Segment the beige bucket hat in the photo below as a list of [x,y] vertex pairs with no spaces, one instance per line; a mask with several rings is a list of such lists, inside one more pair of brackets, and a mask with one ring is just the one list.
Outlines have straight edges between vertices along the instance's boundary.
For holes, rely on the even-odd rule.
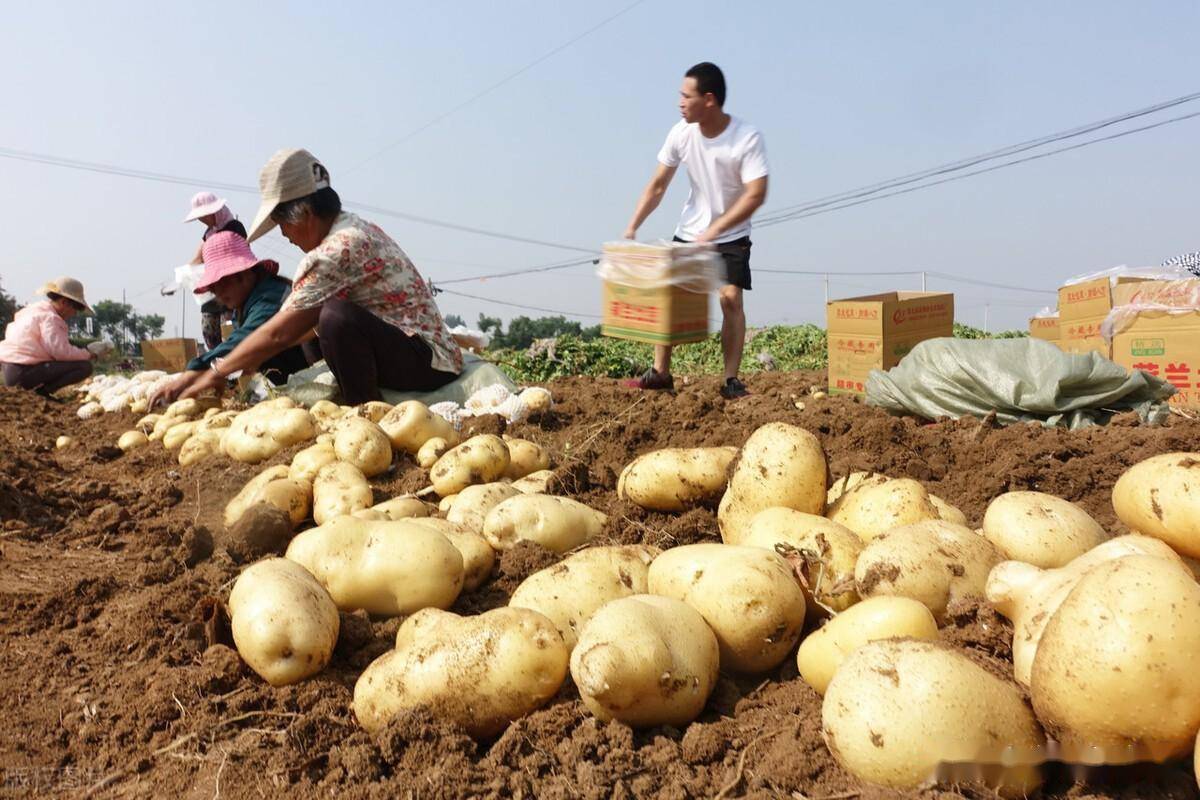
[[85,299],[83,284],[76,279],[64,275],[48,282],[39,289],[38,293],[45,295],[55,294],[71,300],[81,305],[86,313],[94,314],[93,310]]
[[260,171],[259,178],[261,203],[252,223],[247,240],[251,242],[270,231],[277,224],[269,217],[278,204],[310,195],[321,189],[330,187],[329,172],[309,151],[302,149],[284,149],[275,153]]

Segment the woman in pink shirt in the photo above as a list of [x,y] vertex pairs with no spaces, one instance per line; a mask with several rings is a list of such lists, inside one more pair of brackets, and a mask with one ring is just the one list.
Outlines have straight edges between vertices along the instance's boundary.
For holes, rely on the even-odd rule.
[[82,284],[73,278],[61,277],[45,285],[39,292],[46,295],[47,300],[30,304],[17,312],[13,321],[8,324],[4,338],[0,343],[0,361],[3,365],[3,378],[6,386],[31,389],[47,397],[63,387],[86,379],[92,372],[91,360],[96,356],[88,350],[75,347],[69,343],[67,321],[80,312],[93,313],[85,298]]

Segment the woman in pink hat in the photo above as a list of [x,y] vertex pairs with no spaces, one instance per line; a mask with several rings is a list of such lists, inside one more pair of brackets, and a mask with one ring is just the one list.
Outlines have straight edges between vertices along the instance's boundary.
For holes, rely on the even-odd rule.
[[[152,404],[160,399],[170,402],[214,368],[218,361],[234,350],[237,345],[277,313],[291,289],[291,282],[277,275],[279,265],[275,261],[258,259],[243,236],[228,231],[212,234],[204,243],[202,253],[205,270],[195,289],[196,293],[212,292],[223,307],[235,309],[235,327],[227,339],[187,364],[185,371],[152,398]],[[287,376],[308,366],[308,361],[299,345],[284,350],[262,364],[258,370],[276,385],[286,382]]]
[[[233,214],[224,198],[218,198],[213,192],[203,191],[194,195],[191,200],[191,209],[184,222],[199,221],[205,225],[204,235],[190,264],[203,264],[203,246],[210,236],[222,232],[233,232],[245,239],[247,235],[245,227]],[[209,300],[201,306],[201,325],[203,338],[208,349],[216,348],[221,342],[221,322],[228,309],[215,300]]]

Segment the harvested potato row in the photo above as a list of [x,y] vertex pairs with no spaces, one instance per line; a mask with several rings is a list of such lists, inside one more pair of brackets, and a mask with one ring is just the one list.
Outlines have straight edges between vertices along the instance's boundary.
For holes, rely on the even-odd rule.
[[478,739],[498,735],[513,721],[534,711],[557,693],[567,674],[568,654],[560,635],[548,619],[529,609],[497,608],[476,616],[463,617],[435,609],[424,609],[407,618],[397,632],[395,648],[372,662],[356,682],[353,701],[355,716],[367,731],[377,731],[402,710],[419,706],[427,707],[435,717],[453,722]]
[[258,562],[243,571],[235,583],[229,598],[230,621],[235,645],[242,658],[256,673],[274,687],[296,683],[322,670],[330,660],[338,637],[340,620],[337,608],[327,592],[302,566],[283,558],[270,558]]
[[1131,467],[1117,480],[1112,492],[1112,503],[1118,518],[1134,532],[1161,539],[1182,555],[1192,558],[1200,558],[1200,453],[1178,452],[1154,456]]
[[785,507],[811,514],[822,514],[825,504],[828,470],[825,455],[817,438],[809,432],[795,426],[776,422],[762,426],[753,433],[744,445],[718,509],[718,521],[722,538],[727,544],[740,544],[746,535],[750,520],[764,508]]
[[647,453],[633,460],[620,473],[617,488],[618,496],[646,509],[667,512],[677,512],[719,501],[726,488],[729,468],[739,452],[735,447],[711,447],[707,448],[665,448]]
[[1045,569],[1061,567],[1107,540],[1109,535],[1089,514],[1076,505],[1056,496],[1030,491],[1017,491],[1003,494],[995,498],[988,506],[983,519],[983,535],[1007,558]]
[[[429,410],[423,403],[414,400],[399,403],[377,422],[389,438],[394,449],[416,455],[427,440],[438,437],[451,444],[457,444],[460,440],[457,430],[445,419]],[[500,477],[499,473],[488,480]]]
[[589,547],[569,556],[558,563],[530,575],[514,591],[509,601],[511,607],[527,608],[541,613],[551,620],[559,631],[569,651],[573,650],[578,640],[578,634],[598,608],[613,600],[648,592],[647,579],[649,565],[660,552],[657,548],[644,545]]
[[[572,499],[550,495],[518,494],[492,507],[485,519],[482,533],[495,550],[509,550],[519,541],[533,541],[555,552],[564,553],[590,541],[599,535],[607,521],[606,515]],[[450,513],[455,514],[463,500],[460,494]]]
[[470,485],[495,482],[503,477],[509,466],[510,458],[508,447],[500,437],[492,434],[482,434],[473,437],[446,452],[430,470],[430,480],[437,494],[442,497],[459,493]]
[[852,531],[824,517],[784,508],[768,508],[755,515],[750,522],[743,545],[767,548],[799,561],[794,565],[801,568],[805,580],[802,584],[810,619],[845,610],[858,601],[853,572],[864,544]]
[[648,571],[649,593],[683,601],[700,613],[718,639],[721,668],[737,672],[760,673],[778,666],[790,653],[798,640],[805,621],[806,609],[804,595],[788,561],[766,548],[709,543],[673,547],[655,558]]

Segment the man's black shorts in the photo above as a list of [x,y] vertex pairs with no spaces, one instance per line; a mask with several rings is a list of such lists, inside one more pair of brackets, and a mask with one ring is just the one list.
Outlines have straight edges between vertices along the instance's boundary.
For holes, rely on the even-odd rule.
[[[725,279],[727,283],[737,286],[745,290],[751,290],[751,273],[749,260],[752,243],[748,236],[731,241],[715,244],[717,251],[722,257],[725,265]],[[674,241],[679,242],[687,241],[675,235]]]

